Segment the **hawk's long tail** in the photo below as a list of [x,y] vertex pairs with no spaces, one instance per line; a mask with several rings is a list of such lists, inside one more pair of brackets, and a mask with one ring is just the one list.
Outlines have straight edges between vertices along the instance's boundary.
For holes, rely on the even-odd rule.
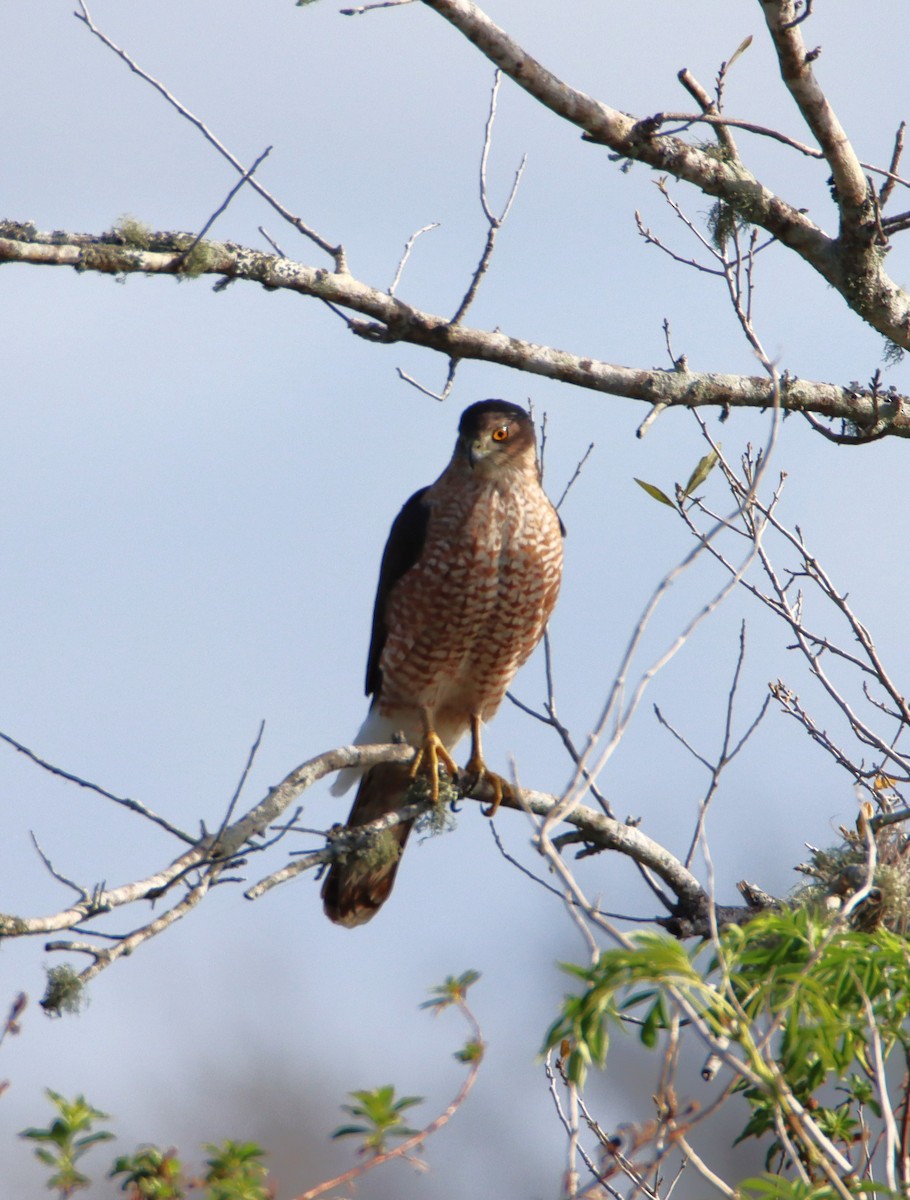
[[[386,900],[391,892],[400,859],[413,821],[397,824],[385,832],[379,843],[358,854],[353,852],[345,859],[333,863],[325,879],[321,892],[325,913],[332,921],[347,927],[354,927],[370,920]],[[347,822],[348,827],[363,825],[401,806],[411,781],[409,764],[386,763],[373,767],[363,776]]]

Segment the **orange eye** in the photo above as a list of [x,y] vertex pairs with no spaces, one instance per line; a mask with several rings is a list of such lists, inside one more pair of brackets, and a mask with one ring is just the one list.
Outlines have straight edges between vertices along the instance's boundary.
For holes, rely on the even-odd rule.
[[509,430],[507,424],[494,430],[491,436],[494,441],[499,442],[503,442],[509,438]]

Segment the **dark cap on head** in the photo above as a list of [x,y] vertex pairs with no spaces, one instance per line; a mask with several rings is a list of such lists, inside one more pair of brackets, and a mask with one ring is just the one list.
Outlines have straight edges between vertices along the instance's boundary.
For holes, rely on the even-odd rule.
[[459,432],[462,436],[476,434],[484,423],[483,418],[493,415],[501,416],[532,428],[531,419],[527,411],[519,406],[504,400],[496,399],[487,399],[475,403],[464,410],[459,423]]

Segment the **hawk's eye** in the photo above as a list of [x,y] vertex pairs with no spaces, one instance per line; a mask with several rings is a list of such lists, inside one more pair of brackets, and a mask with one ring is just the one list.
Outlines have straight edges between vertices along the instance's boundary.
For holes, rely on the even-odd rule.
[[509,429],[507,425],[504,425],[494,430],[491,435],[493,440],[500,443],[506,441],[509,436]]

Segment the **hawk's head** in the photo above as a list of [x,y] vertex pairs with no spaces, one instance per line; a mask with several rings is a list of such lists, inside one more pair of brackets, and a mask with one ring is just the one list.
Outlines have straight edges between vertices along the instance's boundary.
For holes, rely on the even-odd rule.
[[471,468],[495,472],[507,466],[536,467],[536,445],[534,427],[529,414],[518,406],[503,400],[491,399],[475,403],[465,410],[460,421],[456,453],[464,456]]

